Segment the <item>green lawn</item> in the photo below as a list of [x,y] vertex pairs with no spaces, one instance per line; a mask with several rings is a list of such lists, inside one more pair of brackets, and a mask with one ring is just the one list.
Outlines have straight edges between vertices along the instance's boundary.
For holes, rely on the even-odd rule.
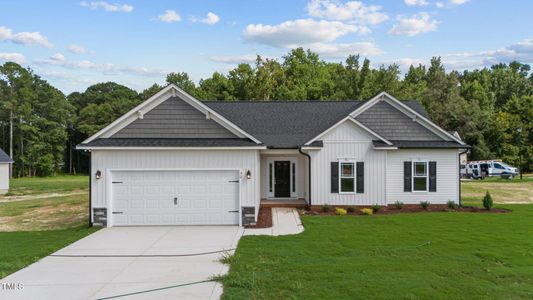
[[260,236],[247,236],[242,238],[235,256],[229,259],[231,272],[222,279],[225,299],[352,299],[356,298],[379,299],[439,299],[529,299],[533,298],[533,205],[505,205],[514,212],[503,214],[465,213],[453,212],[346,217],[332,216],[303,216],[305,231],[298,235],[274,237]]
[[10,185],[9,195],[32,195],[46,193],[53,193],[68,192],[82,190],[88,190],[89,177],[85,176],[61,175],[62,176],[45,177],[15,178],[11,180]]
[[72,243],[77,240],[86,236],[97,230],[97,228],[87,228],[81,227],[62,230],[39,231],[31,232],[0,232],[0,278],[2,278],[58,250]]

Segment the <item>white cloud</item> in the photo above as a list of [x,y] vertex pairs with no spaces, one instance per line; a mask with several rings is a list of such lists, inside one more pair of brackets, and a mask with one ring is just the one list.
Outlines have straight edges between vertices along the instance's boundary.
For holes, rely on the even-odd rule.
[[442,2],[436,2],[435,4],[437,8],[442,8],[446,5]]
[[451,3],[455,5],[460,5],[464,4],[470,0],[450,0]]
[[220,21],[220,17],[217,15],[211,12],[208,12],[205,18],[201,19],[198,19],[194,17],[192,19],[193,22],[199,22],[204,23],[209,25],[213,25],[219,22]]
[[209,57],[210,60],[214,62],[230,64],[252,63],[256,61],[257,55],[255,54],[246,54],[244,55],[224,56],[213,56]]
[[67,47],[67,49],[68,51],[75,54],[83,54],[87,52],[87,50],[83,47],[79,45],[73,44],[72,44]]
[[25,62],[25,58],[23,54],[17,53],[0,53],[0,60],[3,61],[9,61],[21,64]]
[[89,2],[83,1],[79,3],[83,7],[87,7],[93,10],[99,9],[100,8],[108,12],[123,12],[128,13],[132,11],[133,11],[134,7],[132,5],[126,4],[113,3],[113,4],[103,1],[95,1]]
[[4,26],[0,26],[0,41],[4,40],[5,41],[9,41],[17,44],[28,45],[36,45],[41,46],[47,48],[51,48],[54,46],[48,40],[45,36],[38,32],[21,32],[13,34],[12,30]]
[[425,6],[429,4],[427,1],[428,0],[404,0],[405,4],[409,6]]
[[349,33],[358,33],[362,34],[368,32],[367,28],[350,24],[346,24],[338,21],[328,21],[324,20],[318,21],[311,19],[297,19],[299,20],[288,21],[275,25],[251,24],[247,26],[243,33],[246,40],[276,47],[287,48],[291,48],[314,43],[326,42],[330,42]]
[[178,22],[181,21],[181,17],[176,11],[172,10],[166,10],[164,14],[158,16],[158,19],[163,22],[168,23]]
[[411,37],[419,34],[428,32],[436,30],[439,22],[435,20],[431,20],[429,13],[422,12],[409,17],[401,16],[401,15],[397,17],[398,23],[394,25],[388,34],[397,35],[405,35]]
[[332,20],[345,21],[353,21],[362,24],[370,24],[375,25],[385,21],[389,18],[385,13],[381,12],[381,7],[373,5],[368,6],[360,1],[350,1],[343,3],[338,0],[311,0],[307,6],[307,10],[310,16]]
[[65,61],[65,56],[61,53],[57,53],[52,56],[49,58],[53,61],[61,62]]
[[[442,59],[443,64],[447,69],[464,70],[471,70],[477,68],[489,67],[492,65],[500,63],[509,63],[513,61],[518,61],[522,63],[531,64],[533,63],[533,38],[531,39],[526,39],[509,46],[496,50],[492,50],[476,52],[449,53],[439,54]],[[426,57],[424,58],[403,58],[380,62],[376,65],[384,64],[389,65],[396,62],[405,73],[410,65],[414,65],[423,64],[428,65],[431,57]]]
[[48,65],[66,68],[68,69],[93,71],[108,75],[138,75],[150,77],[158,76],[156,77],[164,76],[170,72],[166,70],[151,69],[143,67],[139,67],[121,66],[109,63],[102,64],[98,64],[88,60],[74,61],[67,60],[62,54],[58,53],[48,59],[34,61],[33,63],[37,65]]
[[346,57],[351,54],[359,54],[365,56],[374,56],[379,55],[385,53],[381,49],[377,47],[374,43],[370,42],[357,42],[353,43],[317,43],[306,46],[323,57],[328,58],[342,58]]

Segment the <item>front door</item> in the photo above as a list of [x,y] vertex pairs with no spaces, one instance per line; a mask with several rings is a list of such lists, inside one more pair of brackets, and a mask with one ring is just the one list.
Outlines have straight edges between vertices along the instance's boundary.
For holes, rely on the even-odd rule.
[[275,176],[275,198],[289,198],[291,194],[290,193],[290,161],[275,161],[275,168],[274,172]]

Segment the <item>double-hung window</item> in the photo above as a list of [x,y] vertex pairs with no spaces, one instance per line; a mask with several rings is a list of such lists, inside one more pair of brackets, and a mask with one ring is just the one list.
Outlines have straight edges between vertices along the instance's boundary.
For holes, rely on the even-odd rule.
[[427,191],[428,189],[428,163],[426,162],[413,162],[413,168],[412,187],[413,191]]
[[343,193],[353,193],[355,190],[355,172],[354,163],[352,162],[340,162],[339,165],[340,183],[339,181],[340,188],[340,192]]

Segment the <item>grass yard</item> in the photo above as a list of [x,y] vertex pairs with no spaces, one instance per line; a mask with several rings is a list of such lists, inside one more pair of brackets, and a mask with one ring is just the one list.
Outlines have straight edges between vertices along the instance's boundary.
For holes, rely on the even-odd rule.
[[462,191],[463,204],[471,205],[475,204],[480,206],[480,199],[485,195],[486,191],[489,191],[495,203],[518,204],[533,203],[533,176],[526,176],[521,180],[516,178],[509,180],[498,178],[488,178],[484,180],[477,180],[463,181],[461,187]]
[[27,195],[33,195],[47,193],[60,193],[78,191],[88,191],[89,176],[85,176],[61,175],[62,176],[46,177],[16,178],[11,180],[9,192],[7,196]]
[[[226,259],[230,265],[230,273],[220,279],[224,285],[223,299],[352,299],[356,298],[379,299],[486,299],[532,299],[533,294],[533,176],[523,179],[503,180],[499,178],[462,182],[463,204],[481,206],[481,199],[489,190],[497,206],[512,209],[511,213],[497,214],[442,212],[425,214],[406,214],[350,217],[330,216],[302,216],[306,231],[299,235],[274,237],[260,236],[247,236],[242,238],[235,256]],[[532,203],[527,205],[501,203]]]
[[98,228],[83,228],[75,228],[60,230],[17,232],[0,232],[0,279],[38,260],[43,257],[48,255],[94,232]]
[[358,298],[385,299],[395,298],[402,299],[479,299],[483,298],[504,299],[533,299],[533,205],[507,205],[513,212],[504,214],[458,213],[403,214],[391,215],[349,217],[331,216],[303,216],[305,231],[299,235],[275,237],[259,236],[247,236],[242,238],[235,256],[229,258],[231,272],[221,279],[224,285],[223,299],[350,299]]
[[88,196],[88,176],[83,176],[61,175],[63,176],[49,177],[17,178],[12,180],[9,194],[5,196],[0,196],[0,231],[26,231],[47,230],[64,229],[83,226],[87,224],[88,220],[88,207],[89,203]]

